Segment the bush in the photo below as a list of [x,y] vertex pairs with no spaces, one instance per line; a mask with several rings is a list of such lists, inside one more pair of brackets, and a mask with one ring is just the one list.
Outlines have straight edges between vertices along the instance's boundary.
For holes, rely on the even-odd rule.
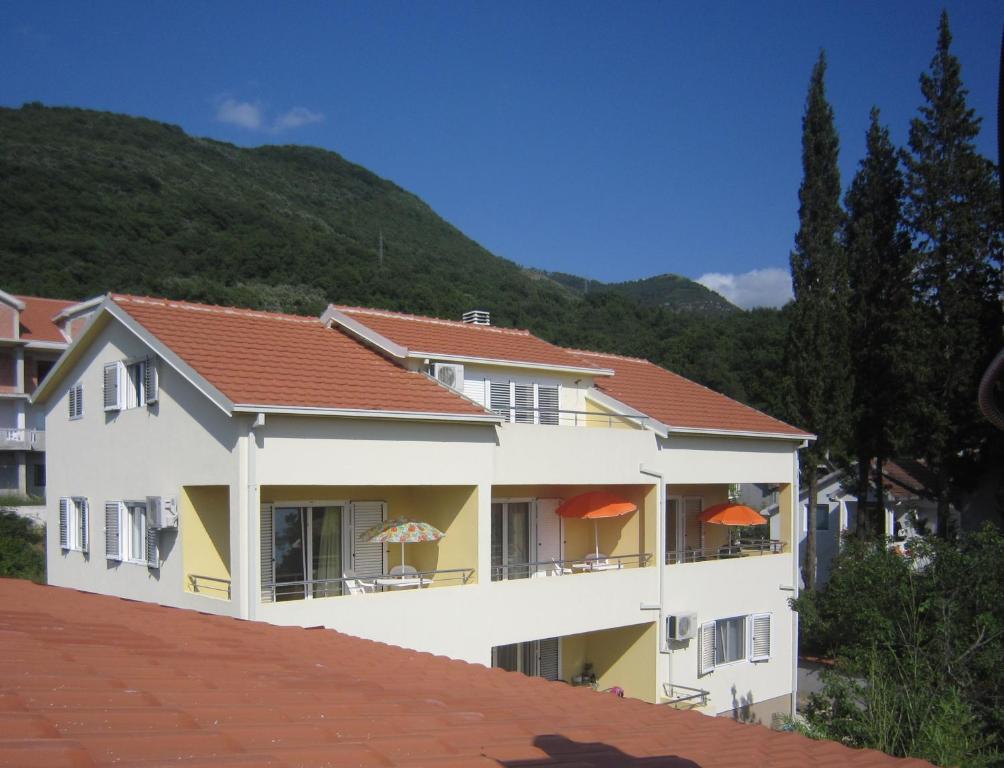
[[44,528],[38,528],[30,521],[19,516],[10,509],[0,509],[0,577],[10,577],[28,579],[41,583],[45,582]]

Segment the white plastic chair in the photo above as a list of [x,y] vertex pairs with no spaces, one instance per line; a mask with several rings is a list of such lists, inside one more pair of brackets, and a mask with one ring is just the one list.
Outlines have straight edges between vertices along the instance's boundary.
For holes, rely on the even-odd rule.
[[376,586],[374,582],[361,579],[357,577],[355,573],[350,569],[344,570],[344,584],[349,594],[359,594],[372,593],[376,591]]
[[572,568],[564,566],[564,565],[556,560],[552,560],[552,566],[551,575],[564,575],[571,574],[574,572]]

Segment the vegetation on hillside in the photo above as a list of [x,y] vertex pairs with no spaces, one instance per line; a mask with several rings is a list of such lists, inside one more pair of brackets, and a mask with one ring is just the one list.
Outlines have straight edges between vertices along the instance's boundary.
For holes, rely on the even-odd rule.
[[19,516],[11,509],[0,508],[0,577],[29,579],[41,583],[45,581],[44,529],[37,527],[29,520]]

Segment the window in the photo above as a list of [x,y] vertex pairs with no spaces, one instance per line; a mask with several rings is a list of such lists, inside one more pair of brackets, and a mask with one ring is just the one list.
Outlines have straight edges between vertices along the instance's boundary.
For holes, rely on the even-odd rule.
[[111,411],[144,407],[157,401],[159,393],[159,386],[157,365],[154,357],[129,363],[119,362],[108,363],[104,367],[104,410]]
[[64,497],[59,499],[59,523],[60,545],[63,550],[77,550],[83,552],[87,552],[89,548],[89,524],[88,503],[86,498],[76,497]]
[[491,535],[492,581],[529,578],[531,519],[530,503],[526,501],[520,502],[492,502],[491,507]]
[[830,511],[828,505],[816,505],[816,531],[829,531],[829,513]]
[[152,568],[159,568],[159,531],[152,523],[147,502],[134,500],[107,502],[105,508],[105,531],[106,558],[110,560],[144,564]]
[[559,680],[560,659],[559,642],[557,637],[528,642],[492,647],[492,666],[509,671],[515,671],[530,676],[553,680]]
[[37,488],[44,488],[46,484],[46,477],[45,464],[33,464],[33,485]]
[[68,406],[69,410],[69,419],[81,419],[83,412],[82,383],[77,383],[70,389],[69,394]]
[[736,616],[709,622],[702,624],[698,637],[698,647],[699,675],[711,673],[716,667],[746,660],[753,662],[769,661],[770,655],[770,630],[771,618],[770,614],[755,614],[747,616]]
[[490,410],[509,422],[521,423],[555,425],[559,424],[559,413],[560,391],[558,385],[544,385],[536,383],[519,383],[511,381],[489,381]]

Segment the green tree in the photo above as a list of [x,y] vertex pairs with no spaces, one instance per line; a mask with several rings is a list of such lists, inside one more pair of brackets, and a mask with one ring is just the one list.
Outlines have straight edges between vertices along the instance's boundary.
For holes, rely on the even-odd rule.
[[8,577],[29,579],[39,582],[45,581],[44,531],[36,527],[28,520],[17,515],[12,509],[0,509],[0,577]]
[[786,347],[786,365],[793,397],[792,409],[800,424],[818,436],[805,452],[803,473],[809,494],[810,508],[804,574],[805,587],[811,591],[815,587],[816,545],[814,511],[817,483],[817,468],[829,455],[842,453],[848,426],[846,417],[850,400],[849,356],[847,345],[847,308],[848,296],[846,257],[838,237],[842,227],[843,215],[839,201],[841,190],[838,162],[839,143],[832,109],[826,98],[824,80],[826,68],[825,54],[821,52],[812,72],[803,122],[802,145],[803,178],[799,191],[799,227],[790,261],[795,299]]
[[918,255],[915,284],[920,333],[912,346],[917,356],[915,368],[922,385],[919,416],[924,426],[918,450],[934,474],[939,508],[939,531],[948,534],[948,504],[971,483],[988,455],[991,441],[1001,439],[981,417],[976,399],[981,374],[1001,345],[1001,268],[1002,248],[997,176],[993,164],[978,154],[974,145],[982,122],[967,105],[959,60],[950,52],[951,38],[947,13],[941,13],[937,49],[928,73],[920,75],[921,90],[925,101],[911,125],[909,136],[907,214]]
[[867,152],[845,198],[847,217],[844,240],[847,254],[850,296],[849,313],[851,374],[853,381],[852,414],[852,445],[857,464],[858,529],[862,534],[867,527],[881,532],[883,502],[881,494],[875,494],[875,510],[868,511],[869,471],[874,459],[876,489],[882,487],[882,465],[903,443],[911,377],[909,369],[912,327],[912,254],[901,211],[905,187],[897,153],[886,129],[879,124],[879,110],[872,108],[866,139]]

